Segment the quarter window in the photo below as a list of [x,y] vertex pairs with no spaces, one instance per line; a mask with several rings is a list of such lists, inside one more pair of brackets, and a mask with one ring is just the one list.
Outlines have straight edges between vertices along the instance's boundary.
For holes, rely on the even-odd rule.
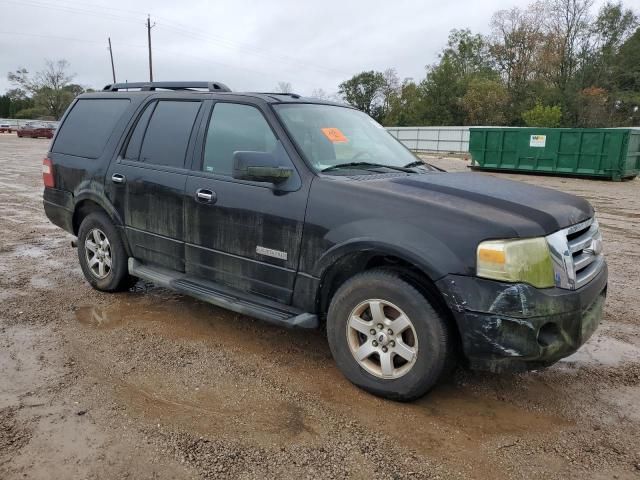
[[130,99],[79,99],[69,113],[63,123],[51,151],[58,153],[94,159],[101,155],[117,123],[130,104]]
[[214,107],[208,129],[205,146],[202,170],[223,175],[231,175],[233,167],[233,154],[237,151],[252,151],[274,153],[278,143],[276,138],[261,112],[255,107],[241,104],[225,103],[217,103]]
[[184,168],[185,155],[193,127],[201,102],[187,101],[167,101],[161,100],[157,104],[151,116],[140,151],[140,161],[151,164],[168,166],[180,168]]

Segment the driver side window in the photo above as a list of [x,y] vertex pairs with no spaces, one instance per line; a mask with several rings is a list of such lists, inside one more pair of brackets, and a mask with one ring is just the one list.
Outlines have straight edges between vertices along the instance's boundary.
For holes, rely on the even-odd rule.
[[202,169],[207,172],[231,176],[233,168],[233,154],[237,151],[249,151],[273,153],[278,143],[276,138],[262,113],[255,107],[247,105],[230,103],[216,103],[213,109],[206,136]]

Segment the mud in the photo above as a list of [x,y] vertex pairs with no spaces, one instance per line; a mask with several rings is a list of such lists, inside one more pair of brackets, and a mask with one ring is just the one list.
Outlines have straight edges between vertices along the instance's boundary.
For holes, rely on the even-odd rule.
[[[49,142],[0,135],[0,479],[35,478],[346,478],[640,478],[640,314],[637,238],[640,230],[640,181],[618,183],[513,175],[506,176],[583,195],[595,204],[604,234],[611,276],[605,318],[599,330],[580,351],[547,370],[515,375],[493,375],[459,371],[424,399],[410,404],[392,403],[367,394],[350,385],[335,368],[323,332],[285,330],[140,282],[130,292],[110,295],[94,291],[84,282],[69,235],[50,226],[41,209],[40,163]],[[433,159],[440,167],[464,171],[466,164],[458,159]]]

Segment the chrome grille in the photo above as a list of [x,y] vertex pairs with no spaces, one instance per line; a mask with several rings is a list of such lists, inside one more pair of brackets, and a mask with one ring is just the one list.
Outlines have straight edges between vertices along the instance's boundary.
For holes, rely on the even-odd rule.
[[555,279],[556,286],[568,289],[578,289],[594,278],[604,265],[604,258],[602,254],[602,240],[597,221],[593,218],[559,231],[547,237],[554,265]]

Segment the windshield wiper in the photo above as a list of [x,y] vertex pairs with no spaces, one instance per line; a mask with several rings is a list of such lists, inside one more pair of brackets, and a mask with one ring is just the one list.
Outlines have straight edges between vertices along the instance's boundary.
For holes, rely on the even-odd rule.
[[420,160],[416,160],[416,161],[411,162],[403,166],[403,168],[407,168],[424,167],[431,168],[438,171],[444,172],[446,171],[429,163]]
[[381,168],[387,168],[400,171],[406,172],[413,173],[412,171],[407,169],[403,167],[387,165],[368,162],[348,162],[327,167],[321,170],[321,172],[326,172],[343,168],[356,167],[364,167],[366,170],[366,167]]

